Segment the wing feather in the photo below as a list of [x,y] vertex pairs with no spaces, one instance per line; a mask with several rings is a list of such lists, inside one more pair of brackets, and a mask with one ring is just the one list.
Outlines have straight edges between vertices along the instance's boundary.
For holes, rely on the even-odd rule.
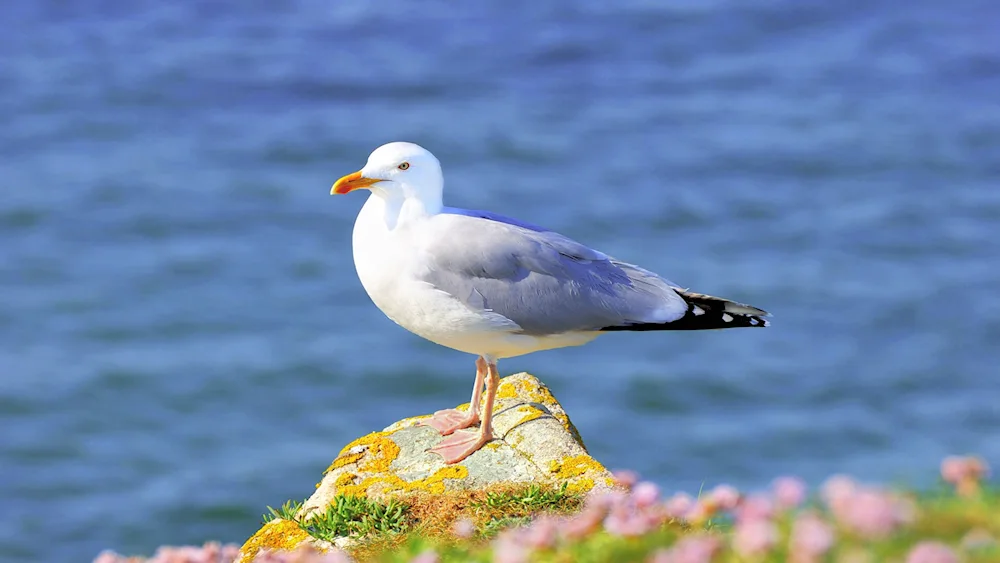
[[637,323],[668,322],[684,316],[687,306],[668,281],[636,266],[619,261],[553,231],[539,230],[480,216],[441,214],[434,217],[430,236],[422,244],[422,280],[460,300],[471,309],[492,311],[516,323],[524,334],[547,335],[579,331],[594,331],[605,327]]

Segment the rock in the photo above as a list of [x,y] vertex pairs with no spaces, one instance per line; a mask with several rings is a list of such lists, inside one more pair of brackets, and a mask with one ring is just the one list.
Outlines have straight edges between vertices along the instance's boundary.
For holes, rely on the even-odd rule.
[[[356,440],[344,447],[325,473],[314,494],[305,501],[299,517],[308,519],[310,513],[324,510],[337,495],[363,496],[382,501],[414,493],[425,492],[433,494],[484,489],[499,485],[538,484],[560,486],[565,482],[570,491],[585,492],[595,489],[611,489],[615,484],[609,471],[588,454],[579,434],[562,407],[547,388],[536,378],[525,372],[501,379],[494,411],[494,428],[496,439],[454,466],[444,464],[441,457],[426,451],[443,439],[433,428],[416,425],[417,421],[430,415],[407,418]],[[251,561],[259,548],[290,549],[305,540],[325,548],[330,546],[298,532],[294,523],[278,519],[266,525],[244,545],[240,561]],[[339,548],[351,545],[346,539],[335,543]],[[469,408],[467,404],[457,407],[462,410]]]

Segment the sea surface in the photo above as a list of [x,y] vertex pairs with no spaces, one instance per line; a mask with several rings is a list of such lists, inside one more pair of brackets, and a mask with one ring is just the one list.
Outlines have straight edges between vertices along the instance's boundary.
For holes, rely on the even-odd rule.
[[444,164],[447,204],[492,210],[545,226],[692,288],[760,306],[774,314],[772,328],[690,333],[617,333],[583,346],[501,361],[504,375],[527,370],[543,379],[568,410],[594,456],[613,468],[632,468],[672,493],[725,483],[763,489],[778,475],[799,474],[814,486],[838,471],[872,481],[931,487],[943,455],[973,452],[1000,466],[1000,56],[1000,6],[986,1],[818,2],[793,0],[454,2],[288,0],[264,3],[10,0],[0,3],[0,375],[0,562],[89,562],[101,549],[148,555],[159,545],[243,540],[257,529],[264,507],[306,497],[343,444],[402,418],[467,402],[475,358],[423,341],[387,320],[367,298],[352,266],[351,229],[365,196],[329,197],[332,181],[361,167],[374,147],[392,140],[413,140],[434,152]]

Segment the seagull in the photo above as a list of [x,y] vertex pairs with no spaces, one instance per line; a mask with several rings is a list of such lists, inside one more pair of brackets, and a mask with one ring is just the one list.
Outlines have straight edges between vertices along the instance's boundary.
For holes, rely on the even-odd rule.
[[[420,421],[446,437],[430,450],[451,464],[461,461],[493,439],[492,415],[500,379],[496,361],[543,350],[582,345],[609,331],[691,330],[768,326],[767,311],[718,297],[692,292],[640,267],[614,258],[553,231],[496,213],[443,206],[443,172],[437,157],[417,144],[393,141],[374,150],[361,170],[340,178],[332,185],[331,196],[366,189],[371,193],[356,218],[352,238],[354,262],[359,279],[374,304],[393,322],[434,343],[477,356],[474,388],[468,410],[446,409]],[[479,409],[485,387],[485,402]]]

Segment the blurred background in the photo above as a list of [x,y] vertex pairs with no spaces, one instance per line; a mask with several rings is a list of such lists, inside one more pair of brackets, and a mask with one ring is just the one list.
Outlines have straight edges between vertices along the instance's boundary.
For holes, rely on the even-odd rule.
[[388,321],[366,297],[351,263],[351,229],[365,196],[329,197],[332,181],[361,167],[374,147],[394,139],[418,142],[442,159],[448,204],[497,211],[548,227],[695,289],[758,305],[775,314],[770,330],[608,335],[589,345],[501,361],[504,375],[526,370],[540,376],[564,404],[594,455],[612,468],[632,468],[670,492],[726,483],[760,489],[780,474],[798,474],[814,485],[838,471],[868,480],[930,487],[944,454],[973,452],[1000,461],[1000,39],[997,4],[972,0],[896,2],[704,1],[442,2],[290,0],[261,3],[12,0],[0,9],[0,255],[0,561],[88,561],[102,549],[149,554],[159,545],[243,540],[256,529],[265,506],[305,497],[344,443],[396,420],[465,402],[474,369],[473,358],[423,341]]

